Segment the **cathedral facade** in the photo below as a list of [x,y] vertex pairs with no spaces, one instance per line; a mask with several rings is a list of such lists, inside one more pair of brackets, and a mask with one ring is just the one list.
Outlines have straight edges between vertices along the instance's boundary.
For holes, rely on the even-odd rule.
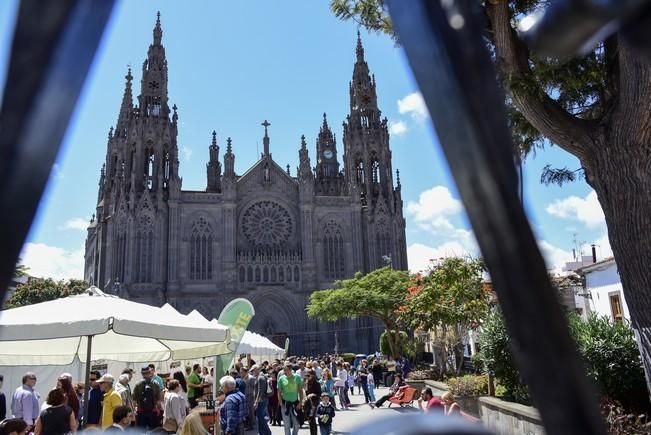
[[256,313],[249,329],[266,335],[282,346],[288,336],[292,354],[340,351],[367,352],[376,350],[381,326],[367,318],[343,320],[335,323],[321,323],[307,317],[304,310],[312,291],[332,287],[334,281],[389,265],[398,269],[407,269],[405,230],[399,173],[394,183],[387,121],[378,109],[375,78],[369,72],[359,34],[350,93],[350,111],[343,125],[343,146],[340,150],[324,113],[318,132],[313,166],[305,137],[297,138],[299,164],[295,175],[275,162],[270,149],[269,122],[264,121],[263,151],[256,163],[242,174],[235,173],[235,145],[228,137],[223,157],[214,130],[208,148],[205,191],[182,190],[179,168],[177,137],[177,106],[168,106],[168,70],[159,16],[142,70],[139,96],[135,105],[132,96],[132,75],[129,69],[117,123],[109,132],[105,165],[101,171],[95,216],[88,229],[85,250],[85,278],[89,283],[132,300],[159,306],[167,302],[185,314],[195,308],[208,318],[218,317],[223,306],[235,297],[245,297],[253,303]]

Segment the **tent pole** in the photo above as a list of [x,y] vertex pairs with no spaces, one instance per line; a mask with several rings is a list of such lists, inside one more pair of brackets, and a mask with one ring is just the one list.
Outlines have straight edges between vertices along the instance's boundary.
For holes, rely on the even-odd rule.
[[85,379],[84,398],[83,419],[82,428],[86,426],[87,422],[89,405],[90,379],[90,371],[92,342],[93,336],[89,335],[87,338],[87,351],[86,358]]

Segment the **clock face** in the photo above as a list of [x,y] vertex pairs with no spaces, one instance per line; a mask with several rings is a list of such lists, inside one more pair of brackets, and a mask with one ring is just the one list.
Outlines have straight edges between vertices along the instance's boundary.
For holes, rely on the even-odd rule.
[[326,150],[323,152],[323,156],[327,159],[329,159],[333,157],[333,152],[330,150]]
[[159,83],[157,81],[153,80],[154,81],[149,82],[148,87],[152,90],[158,89],[159,87]]

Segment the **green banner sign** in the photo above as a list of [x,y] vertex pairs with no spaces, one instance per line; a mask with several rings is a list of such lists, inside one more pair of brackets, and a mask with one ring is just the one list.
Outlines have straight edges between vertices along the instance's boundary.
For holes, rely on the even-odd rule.
[[251,320],[255,314],[254,308],[250,301],[244,298],[236,298],[227,304],[223,309],[217,321],[223,325],[229,327],[231,335],[231,340],[229,345],[230,353],[216,357],[215,375],[215,379],[225,375],[233,363],[238,347]]

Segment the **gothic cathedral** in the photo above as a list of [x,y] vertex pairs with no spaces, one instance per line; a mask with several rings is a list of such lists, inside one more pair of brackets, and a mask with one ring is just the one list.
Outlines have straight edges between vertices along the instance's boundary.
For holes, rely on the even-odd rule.
[[256,313],[249,329],[264,334],[282,346],[288,336],[292,355],[334,351],[370,352],[376,350],[381,327],[371,319],[361,318],[326,324],[307,318],[304,310],[311,291],[332,287],[333,281],[388,265],[407,270],[405,230],[399,173],[394,186],[387,120],[378,109],[375,78],[369,72],[358,33],[356,60],[350,85],[350,112],[343,124],[343,156],[337,150],[337,142],[324,113],[316,141],[316,167],[312,166],[305,137],[300,137],[299,163],[296,177],[273,161],[267,120],[264,122],[263,153],[253,166],[239,176],[235,170],[235,145],[228,137],[222,161],[215,131],[208,152],[206,191],[182,191],[177,147],[177,106],[168,106],[168,70],[159,15],[143,68],[137,105],[132,101],[132,71],[127,72],[124,94],[115,128],[109,131],[105,164],[101,170],[95,218],[90,222],[85,248],[85,279],[96,286],[136,301],[160,306],[167,302],[185,314],[195,308],[209,319],[218,316],[223,306],[235,297],[245,297],[253,303]]

